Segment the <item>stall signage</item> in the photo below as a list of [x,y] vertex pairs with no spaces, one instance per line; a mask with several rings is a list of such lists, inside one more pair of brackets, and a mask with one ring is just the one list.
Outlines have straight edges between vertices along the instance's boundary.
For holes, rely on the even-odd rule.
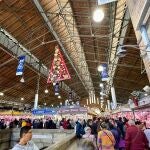
[[77,114],[83,113],[87,113],[87,109],[83,107],[79,107],[81,108],[61,108],[58,113],[60,113],[64,114],[62,113],[67,114],[75,114],[79,113]]
[[53,109],[36,109],[32,111],[32,114],[37,115],[50,115],[58,113]]
[[17,68],[16,73],[16,75],[22,75],[23,73],[25,60],[25,56],[20,56],[19,59]]

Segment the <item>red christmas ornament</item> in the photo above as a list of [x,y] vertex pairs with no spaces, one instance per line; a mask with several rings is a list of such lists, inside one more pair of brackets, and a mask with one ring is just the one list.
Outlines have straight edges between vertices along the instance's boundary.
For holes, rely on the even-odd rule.
[[64,80],[69,79],[71,78],[65,63],[62,55],[58,46],[56,46],[55,49],[54,59],[53,60],[52,65],[49,72],[47,83],[56,82],[54,83]]

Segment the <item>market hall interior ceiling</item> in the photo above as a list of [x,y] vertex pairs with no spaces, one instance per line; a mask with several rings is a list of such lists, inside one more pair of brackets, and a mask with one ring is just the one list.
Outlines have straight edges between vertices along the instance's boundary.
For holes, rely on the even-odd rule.
[[[149,83],[140,54],[140,50],[130,47],[126,47],[126,54],[122,57],[118,57],[117,52],[120,45],[137,45],[137,42],[132,24],[128,10],[126,6],[125,0],[121,0],[100,6],[104,13],[104,19],[100,22],[95,22],[92,17],[97,4],[97,0],[47,0],[1,0],[0,3],[0,65],[0,92],[4,93],[4,97],[0,96],[1,102],[8,101],[7,105],[18,104],[29,104],[33,106],[36,92],[38,87],[39,93],[39,105],[46,103],[48,107],[52,104],[56,106],[67,99],[70,91],[73,93],[73,100],[74,102],[79,100],[82,105],[86,104],[86,99],[89,98],[89,92],[94,91],[96,98],[100,98],[100,93],[102,89],[99,85],[103,83],[104,87],[102,92],[106,94],[103,98],[104,100],[111,99],[110,92],[110,87],[113,85],[115,89],[117,101],[119,103],[127,103],[131,92],[142,89],[142,88]],[[48,72],[54,58],[55,46],[59,46],[61,52],[71,77],[71,79],[62,81],[60,94],[62,98],[57,98],[54,91],[53,84],[47,84]],[[18,63],[18,56],[22,55],[26,55],[26,59],[23,76],[16,76],[16,70]],[[103,64],[107,64],[109,77],[107,82],[102,81],[100,73],[97,68]],[[49,92],[46,94],[44,89],[48,89]],[[24,83],[20,82],[21,79],[25,81]],[[37,84],[39,79],[39,89]]]

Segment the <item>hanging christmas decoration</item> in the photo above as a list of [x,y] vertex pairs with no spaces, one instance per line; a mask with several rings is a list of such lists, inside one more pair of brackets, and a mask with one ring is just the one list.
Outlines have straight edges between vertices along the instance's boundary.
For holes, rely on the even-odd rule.
[[56,83],[60,81],[69,79],[71,78],[65,63],[62,55],[58,46],[55,47],[54,59],[52,63],[52,65],[49,72],[47,83],[52,83],[50,82],[55,83]]

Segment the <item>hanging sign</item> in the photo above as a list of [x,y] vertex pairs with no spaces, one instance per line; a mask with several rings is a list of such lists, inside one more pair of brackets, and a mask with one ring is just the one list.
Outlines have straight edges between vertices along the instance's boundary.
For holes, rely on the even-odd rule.
[[32,114],[37,115],[53,115],[57,113],[57,111],[53,109],[34,109],[33,111],[32,109]]
[[98,0],[98,5],[101,5],[109,3],[116,1],[118,0]]
[[102,81],[107,81],[108,79],[108,73],[107,68],[107,64],[102,64],[103,68],[103,72],[102,70],[101,75]]
[[16,73],[16,75],[22,75],[23,73],[25,60],[25,56],[20,56],[19,59],[17,68]]
[[52,65],[49,72],[47,83],[52,83],[50,82],[54,83],[64,80],[70,79],[71,78],[65,63],[62,55],[58,46],[56,46],[55,49],[54,59],[52,63]]

